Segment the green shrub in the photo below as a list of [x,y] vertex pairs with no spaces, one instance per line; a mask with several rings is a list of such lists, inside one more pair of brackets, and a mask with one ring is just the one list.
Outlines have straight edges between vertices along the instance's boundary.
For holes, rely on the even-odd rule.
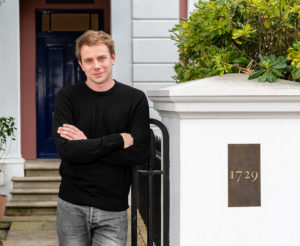
[[6,144],[8,137],[11,137],[12,140],[15,140],[14,134],[16,129],[14,119],[13,117],[0,117],[0,151],[5,149],[4,148],[3,146]]
[[182,24],[177,24],[170,32],[172,33],[171,38],[175,41],[178,48],[179,56],[179,62],[175,64],[174,68],[176,73],[175,80],[181,82],[218,75],[222,75],[225,73],[241,73],[251,74],[257,72],[254,77],[259,77],[261,81],[266,81],[273,82],[278,78],[282,78],[290,80],[300,81],[300,0],[216,0],[204,1],[200,0],[188,19],[184,20]]

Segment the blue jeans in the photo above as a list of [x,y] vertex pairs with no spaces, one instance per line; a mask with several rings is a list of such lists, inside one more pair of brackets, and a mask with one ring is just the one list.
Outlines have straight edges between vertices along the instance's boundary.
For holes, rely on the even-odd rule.
[[113,212],[105,211],[92,207],[75,205],[58,198],[57,211],[57,232],[60,246],[126,246],[127,240],[127,227],[128,229],[127,211]]

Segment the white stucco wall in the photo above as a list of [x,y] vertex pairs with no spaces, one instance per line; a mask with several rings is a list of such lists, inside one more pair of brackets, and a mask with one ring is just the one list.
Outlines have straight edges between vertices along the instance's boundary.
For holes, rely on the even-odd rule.
[[[298,151],[300,147],[300,119],[273,119],[187,119],[181,120],[181,154],[181,158],[180,187],[181,192],[180,203],[180,212],[181,232],[180,245],[202,245],[213,246],[218,245],[231,246],[270,245],[279,246],[284,245],[295,246],[300,244],[300,238],[299,234],[300,226],[299,222],[300,216],[300,198],[296,195],[300,182],[298,177],[300,158]],[[244,207],[228,208],[228,144],[246,144],[260,144],[261,152],[261,207]]]
[[[173,65],[178,59],[177,49],[174,43],[170,38],[169,30],[179,21],[179,1],[169,0],[160,1],[162,0],[133,0],[133,17],[132,15],[133,30],[133,86],[142,90],[145,91],[169,85],[174,83],[172,77],[174,74]],[[150,117],[159,118],[158,114],[153,109],[153,104],[149,100],[150,110]]]
[[16,118],[16,126],[18,130],[16,134],[16,141],[12,142],[6,146],[6,151],[0,153],[0,167],[2,172],[4,172],[4,186],[0,186],[0,193],[8,195],[12,186],[11,179],[12,176],[23,176],[23,164],[24,160],[21,158],[20,131],[20,69],[19,22],[19,0],[6,0],[0,7],[0,42],[1,40],[0,50],[0,117],[6,117],[11,116]]
[[[116,61],[113,71],[113,77],[122,82],[135,87],[144,91],[169,85],[174,83],[173,77],[174,73],[173,65],[178,59],[177,49],[170,37],[169,31],[179,20],[179,1],[169,0],[162,1],[156,0],[152,1],[144,0],[127,0],[121,1],[115,0],[111,0],[111,32],[115,43],[116,55]],[[151,117],[159,118],[158,114],[154,112],[152,103],[149,101]]]
[[[179,16],[179,1],[167,0],[163,1],[157,0],[150,1],[146,0],[127,0],[121,1],[115,0],[111,0],[111,29],[116,49],[116,62],[113,73],[114,78],[144,91],[172,84],[174,83],[172,77],[174,74],[173,65],[177,60],[177,49],[170,39],[168,30],[172,28],[178,22]],[[23,165],[24,161],[21,157],[20,132],[20,47],[19,24],[19,0],[6,0],[0,7],[0,38],[1,42],[0,51],[0,96],[0,117],[5,116],[12,116],[16,118],[16,126],[18,129],[16,136],[16,141],[12,143],[5,153],[2,153],[0,168],[5,171],[5,186],[0,186],[0,192],[8,194],[12,184],[10,180],[12,176],[24,176]],[[159,117],[157,113],[153,112],[152,105],[150,102],[150,107],[151,117]]]

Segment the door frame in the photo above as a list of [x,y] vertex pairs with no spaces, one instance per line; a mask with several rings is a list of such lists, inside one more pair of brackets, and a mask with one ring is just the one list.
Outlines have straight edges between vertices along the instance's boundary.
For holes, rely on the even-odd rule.
[[104,9],[105,32],[112,34],[115,44],[115,48],[117,56],[117,61],[113,73],[115,78],[126,84],[132,85],[132,0],[110,0],[105,1],[101,0],[94,0],[94,4],[47,4],[43,1],[23,0],[20,3],[20,60],[21,76],[20,80],[21,94],[21,100],[20,104],[21,108],[21,152],[24,159],[29,160],[33,160],[37,158],[36,127],[36,104],[35,100],[36,82],[36,69],[35,52],[36,48],[35,39],[35,30],[36,26],[35,21],[35,9]]
[[[61,41],[65,42],[67,40],[74,40],[85,31],[51,31],[51,15],[60,13],[63,14],[89,14],[90,30],[91,28],[91,14],[98,14],[98,30],[104,30],[104,14],[102,9],[86,9],[82,10],[62,9],[36,9],[36,61],[40,61],[36,66],[36,126],[37,158],[59,158],[55,150],[54,142],[52,137],[52,132],[51,125],[52,121],[47,113],[47,109],[55,102],[49,100],[47,91],[55,84],[48,80],[47,71],[42,64],[47,64],[46,57],[48,57],[45,52],[46,56],[44,60],[43,55],[39,54],[40,44],[48,41],[56,43],[61,43]],[[42,14],[50,14],[49,25],[49,31],[42,31]],[[66,75],[63,68],[63,80],[68,84],[73,82],[70,81],[65,81]],[[42,68],[43,74],[40,73]],[[74,54],[75,56],[75,49]]]

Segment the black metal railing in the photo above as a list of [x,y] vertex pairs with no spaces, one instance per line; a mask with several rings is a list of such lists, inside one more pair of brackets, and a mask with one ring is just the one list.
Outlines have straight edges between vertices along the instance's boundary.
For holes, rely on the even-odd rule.
[[169,182],[169,135],[167,130],[163,123],[155,119],[150,119],[150,124],[157,126],[161,130],[162,140],[151,131],[151,135],[150,156],[149,161],[146,166],[140,166],[133,168],[133,180],[131,193],[132,199],[131,210],[132,222],[132,246],[137,246],[137,210],[138,210],[146,224],[147,230],[147,246],[153,246],[153,242],[157,246],[169,246],[169,205],[170,201]]

